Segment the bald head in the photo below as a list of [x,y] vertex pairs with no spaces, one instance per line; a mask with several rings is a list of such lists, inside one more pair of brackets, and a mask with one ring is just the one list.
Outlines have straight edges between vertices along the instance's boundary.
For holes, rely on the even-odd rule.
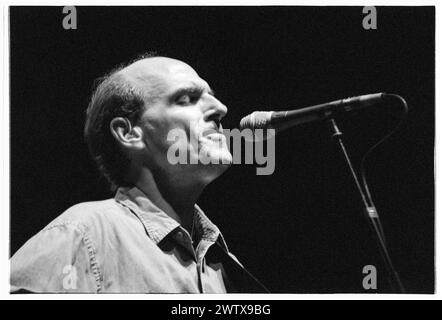
[[172,72],[178,68],[184,68],[189,69],[196,73],[190,66],[183,62],[179,60],[171,58],[165,57],[151,57],[149,58],[141,59],[129,65],[120,71],[119,73],[129,77],[134,78],[142,79],[147,76],[156,75],[163,75]]
[[147,102],[151,102],[155,101],[160,97],[167,94],[167,89],[177,83],[181,83],[187,79],[194,78],[203,81],[192,67],[182,61],[166,57],[152,57],[140,60],[133,63],[116,73],[115,76],[120,76],[126,81],[141,91]]

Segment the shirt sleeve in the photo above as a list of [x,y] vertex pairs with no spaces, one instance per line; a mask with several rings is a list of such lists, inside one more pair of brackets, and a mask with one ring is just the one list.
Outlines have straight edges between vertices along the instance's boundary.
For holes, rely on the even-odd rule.
[[11,272],[10,277],[11,293],[21,293],[25,292],[38,293],[95,293],[100,292],[100,282],[101,278],[99,269],[95,259],[95,249],[85,231],[81,226],[71,223],[60,223],[45,228],[27,242],[11,257]]

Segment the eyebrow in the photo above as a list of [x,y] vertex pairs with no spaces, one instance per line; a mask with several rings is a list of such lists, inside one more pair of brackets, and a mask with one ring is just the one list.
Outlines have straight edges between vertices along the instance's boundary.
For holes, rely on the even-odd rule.
[[176,90],[171,94],[171,98],[174,99],[179,96],[183,94],[191,93],[195,94],[196,93],[202,94],[206,89],[209,94],[214,96],[215,94],[214,89],[213,91],[210,87],[206,88],[205,86],[197,85],[191,85],[183,87],[182,87]]

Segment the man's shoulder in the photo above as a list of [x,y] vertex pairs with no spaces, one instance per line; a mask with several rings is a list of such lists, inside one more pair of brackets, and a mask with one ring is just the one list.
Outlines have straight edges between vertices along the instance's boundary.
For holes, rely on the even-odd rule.
[[66,210],[45,227],[44,230],[47,230],[61,226],[71,226],[85,232],[92,227],[111,222],[120,216],[124,214],[124,210],[113,198],[104,200],[84,202],[73,205]]
[[109,199],[96,201],[91,201],[78,203],[70,207],[63,212],[60,216],[76,218],[84,218],[92,216],[101,215],[109,211],[116,210],[119,208],[118,204],[113,197]]
[[25,243],[11,258],[11,291],[40,292],[67,292],[72,288],[67,285],[65,280],[68,275],[75,271],[75,286],[79,292],[98,292],[101,288],[101,271],[99,265],[101,258],[97,255],[102,254],[105,234],[108,227],[105,221],[111,221],[113,216],[117,216],[121,211],[113,198],[108,200],[79,203],[69,208],[51,222],[44,228]]

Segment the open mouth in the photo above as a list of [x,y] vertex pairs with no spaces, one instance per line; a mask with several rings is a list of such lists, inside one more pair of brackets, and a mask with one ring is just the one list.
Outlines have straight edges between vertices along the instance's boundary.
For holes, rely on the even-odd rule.
[[203,132],[202,137],[208,139],[208,140],[219,141],[225,141],[226,138],[222,132],[222,130],[216,129],[208,129]]
[[204,137],[211,135],[221,134],[222,136],[222,128],[221,130],[217,128],[210,128],[205,130],[204,130],[202,134],[203,138]]
[[210,133],[212,134],[205,135],[205,139],[206,138],[210,140],[219,141],[223,141],[225,140],[225,136],[223,134],[219,133]]

